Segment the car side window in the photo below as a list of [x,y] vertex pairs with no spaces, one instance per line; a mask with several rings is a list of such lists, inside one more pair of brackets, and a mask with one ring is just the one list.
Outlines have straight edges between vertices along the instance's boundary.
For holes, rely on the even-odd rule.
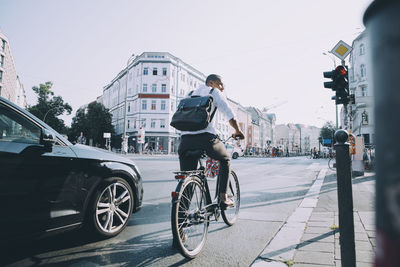
[[0,103],[0,141],[13,142],[33,144],[39,144],[41,131],[39,127],[26,118],[20,114],[14,111],[8,107]]

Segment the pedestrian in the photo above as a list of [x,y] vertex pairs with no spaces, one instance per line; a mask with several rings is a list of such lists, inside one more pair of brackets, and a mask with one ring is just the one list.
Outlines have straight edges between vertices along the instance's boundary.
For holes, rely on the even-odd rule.
[[87,137],[83,136],[83,132],[80,132],[80,135],[77,140],[77,143],[82,144],[86,144],[86,138]]
[[[205,129],[197,131],[181,131],[181,141],[178,150],[181,171],[195,170],[197,167],[197,159],[185,157],[186,151],[200,149],[205,150],[208,156],[216,160],[220,160],[219,181],[219,201],[225,207],[234,205],[233,200],[227,197],[227,189],[230,170],[230,157],[224,145],[216,134],[216,130],[211,121]],[[191,93],[192,96],[206,96],[211,93],[213,98],[212,107],[214,111],[216,107],[218,112],[225,114],[229,121],[230,126],[234,129],[233,137],[243,139],[244,135],[240,130],[236,121],[235,116],[226,98],[222,92],[224,91],[224,86],[221,77],[215,74],[212,74],[207,77],[205,84],[200,86]],[[210,90],[214,88],[219,90]]]

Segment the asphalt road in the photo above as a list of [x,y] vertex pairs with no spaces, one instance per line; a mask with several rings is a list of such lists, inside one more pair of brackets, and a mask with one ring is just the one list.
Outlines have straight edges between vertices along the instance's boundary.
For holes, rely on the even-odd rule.
[[[114,238],[97,242],[87,239],[83,231],[76,231],[36,241],[22,241],[1,250],[1,258],[0,265],[13,266],[173,266],[183,265],[188,266],[249,266],[278,231],[285,221],[297,207],[316,178],[319,170],[327,166],[327,160],[314,160],[303,157],[289,158],[241,158],[232,161],[232,167],[239,176],[241,195],[241,207],[238,221],[233,227],[227,227],[221,219],[210,224],[208,239],[203,251],[196,259],[189,261],[184,258],[172,246],[172,236],[170,223],[171,193],[175,188],[177,183],[173,178],[172,172],[177,170],[179,166],[177,158],[169,156],[131,156],[140,168],[144,183],[144,200],[142,210],[132,216],[128,226],[120,235]],[[212,182],[209,187],[215,187]]]

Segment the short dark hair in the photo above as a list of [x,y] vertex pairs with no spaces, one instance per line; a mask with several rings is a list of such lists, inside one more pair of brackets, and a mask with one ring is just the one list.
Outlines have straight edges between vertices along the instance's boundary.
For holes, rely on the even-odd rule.
[[209,82],[214,81],[219,81],[221,80],[221,76],[220,76],[216,74],[210,74],[206,79],[205,85],[206,84],[207,86]]

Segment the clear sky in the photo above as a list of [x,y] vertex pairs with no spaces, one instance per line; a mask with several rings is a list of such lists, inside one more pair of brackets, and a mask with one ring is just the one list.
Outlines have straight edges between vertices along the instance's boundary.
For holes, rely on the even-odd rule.
[[337,0],[333,1],[319,0],[290,1],[254,0],[239,1],[235,0],[149,0],[143,1],[129,0],[0,0],[0,27],[9,40],[17,71],[25,87],[29,104],[36,104],[32,87],[48,81],[54,81],[53,90],[74,108],[72,115],[62,117],[68,125],[79,107],[92,101],[102,94],[102,88],[110,82],[125,65],[132,52],[137,55],[149,51],[169,52],[205,74],[216,73],[223,77],[228,97],[246,106],[269,107],[284,103],[269,110],[277,115],[277,123],[302,123],[321,127],[328,120],[335,121],[335,105],[331,98],[333,92],[323,87],[324,80],[322,72],[333,69],[333,59],[321,53],[331,50],[338,41],[342,40],[349,44],[363,31],[362,17],[365,10],[372,0]]

